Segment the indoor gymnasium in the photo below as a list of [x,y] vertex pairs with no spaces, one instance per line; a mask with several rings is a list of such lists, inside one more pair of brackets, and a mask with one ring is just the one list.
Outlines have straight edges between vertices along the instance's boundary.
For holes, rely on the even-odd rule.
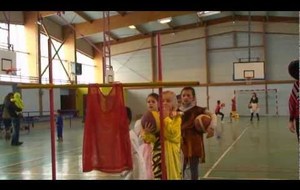
[[0,180],[299,180],[299,11],[0,11],[0,124],[1,128],[0,143]]

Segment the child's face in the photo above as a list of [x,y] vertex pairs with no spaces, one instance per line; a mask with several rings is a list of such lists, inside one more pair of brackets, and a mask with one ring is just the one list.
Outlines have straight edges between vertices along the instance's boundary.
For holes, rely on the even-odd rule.
[[150,96],[147,98],[147,107],[149,111],[158,111],[158,102],[154,97]]
[[194,100],[194,97],[191,90],[184,90],[183,92],[182,90],[181,96],[181,100],[183,105],[187,105],[191,104]]
[[171,111],[172,111],[173,107],[173,103],[172,101],[173,97],[172,94],[168,93],[164,94],[163,94],[162,100],[164,109]]

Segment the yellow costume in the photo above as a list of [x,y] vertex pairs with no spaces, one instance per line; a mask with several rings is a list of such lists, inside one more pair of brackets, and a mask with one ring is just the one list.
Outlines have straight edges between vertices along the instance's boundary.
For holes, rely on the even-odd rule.
[[24,108],[24,104],[22,98],[21,100],[21,96],[20,93],[16,92],[15,91],[13,98],[12,97],[11,101],[16,103],[14,104],[19,108],[23,109]]
[[164,127],[164,136],[165,140],[164,142],[165,150],[165,154],[167,175],[167,179],[171,180],[175,180],[175,179],[179,180],[182,179],[181,172],[181,158],[180,160],[181,148],[180,146],[181,142],[181,118],[180,116],[176,116],[176,117],[172,119],[169,117],[165,118],[164,121],[165,126]]
[[[181,164],[180,153],[181,149],[180,145],[181,141],[181,116],[177,116],[172,119],[169,117],[164,118],[164,143],[166,171],[167,175],[167,179],[171,180],[178,179],[182,179],[181,172]],[[153,111],[153,116],[155,117],[157,129],[154,133],[143,133],[143,139],[147,142],[155,144],[159,143],[160,138],[159,137],[160,122],[159,124],[159,112]],[[161,153],[160,146],[156,146],[159,148],[153,150],[153,157],[156,159],[152,161],[154,165],[153,168],[154,175],[161,172],[161,160],[158,161],[156,155]],[[157,167],[158,164],[160,168]]]

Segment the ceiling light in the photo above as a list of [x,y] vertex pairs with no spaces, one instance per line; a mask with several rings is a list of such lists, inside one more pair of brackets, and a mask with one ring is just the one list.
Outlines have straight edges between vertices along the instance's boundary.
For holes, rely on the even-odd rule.
[[172,21],[172,18],[170,17],[166,17],[168,18],[159,19],[158,22],[162,24],[164,24],[168,23]]
[[136,28],[135,25],[130,25],[129,28],[131,29],[135,29]]
[[221,13],[221,11],[198,11],[197,13],[198,17],[202,17],[209,16]]

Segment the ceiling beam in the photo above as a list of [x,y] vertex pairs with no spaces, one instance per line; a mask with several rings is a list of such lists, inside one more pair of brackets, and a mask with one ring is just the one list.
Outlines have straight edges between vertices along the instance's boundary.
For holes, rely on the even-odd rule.
[[51,16],[59,14],[58,13],[58,11],[39,11],[39,15],[42,17],[47,17]]
[[107,31],[107,33],[110,37],[111,38],[116,41],[118,41],[120,38],[116,35],[111,32],[112,31]]
[[[200,24],[198,23],[190,24],[181,26],[177,26],[176,29],[165,29],[160,31],[160,34],[165,34],[183,31],[189,29],[190,29],[206,26],[218,24],[228,22],[232,22],[232,16],[228,16],[226,17],[208,21],[205,21]],[[137,40],[146,38],[150,37],[152,33],[148,33],[146,34],[141,34],[124,38],[119,39],[116,43],[116,41],[111,43],[111,45],[127,42]],[[273,17],[269,16],[269,22],[284,22],[286,21],[294,23],[298,23],[298,18],[294,17],[283,17],[285,18],[279,17]],[[248,16],[237,16],[236,14],[236,20],[243,21],[248,21]],[[260,16],[258,17],[252,18],[252,20],[257,21],[261,21],[263,20],[265,16]]]
[[[192,11],[135,11],[129,13],[124,17],[120,15],[115,15],[110,17],[110,30],[113,30],[118,28],[127,27],[131,25],[137,25],[146,23],[152,21],[168,17],[171,17],[189,14],[195,13]],[[95,20],[91,23],[86,22],[84,23],[75,24],[76,34],[78,39],[79,38],[81,37],[80,33],[81,34],[85,36],[91,35],[95,33],[103,32],[103,18]]]
[[[273,16],[268,16],[268,21],[271,22],[278,22],[293,23],[297,23],[299,22],[299,18],[297,17],[289,17]],[[267,16],[251,16],[251,21],[261,21],[261,22],[265,21],[265,17]],[[248,16],[244,16],[236,15],[236,20],[243,21],[248,21]]]
[[74,12],[86,21],[90,23],[94,22],[92,21],[94,20],[85,13],[83,12],[85,11],[74,11]]
[[139,32],[144,35],[148,33],[149,32],[145,30],[142,26],[138,25],[134,26],[137,27],[135,29]]
[[172,29],[175,29],[175,23],[173,21],[166,24]]

